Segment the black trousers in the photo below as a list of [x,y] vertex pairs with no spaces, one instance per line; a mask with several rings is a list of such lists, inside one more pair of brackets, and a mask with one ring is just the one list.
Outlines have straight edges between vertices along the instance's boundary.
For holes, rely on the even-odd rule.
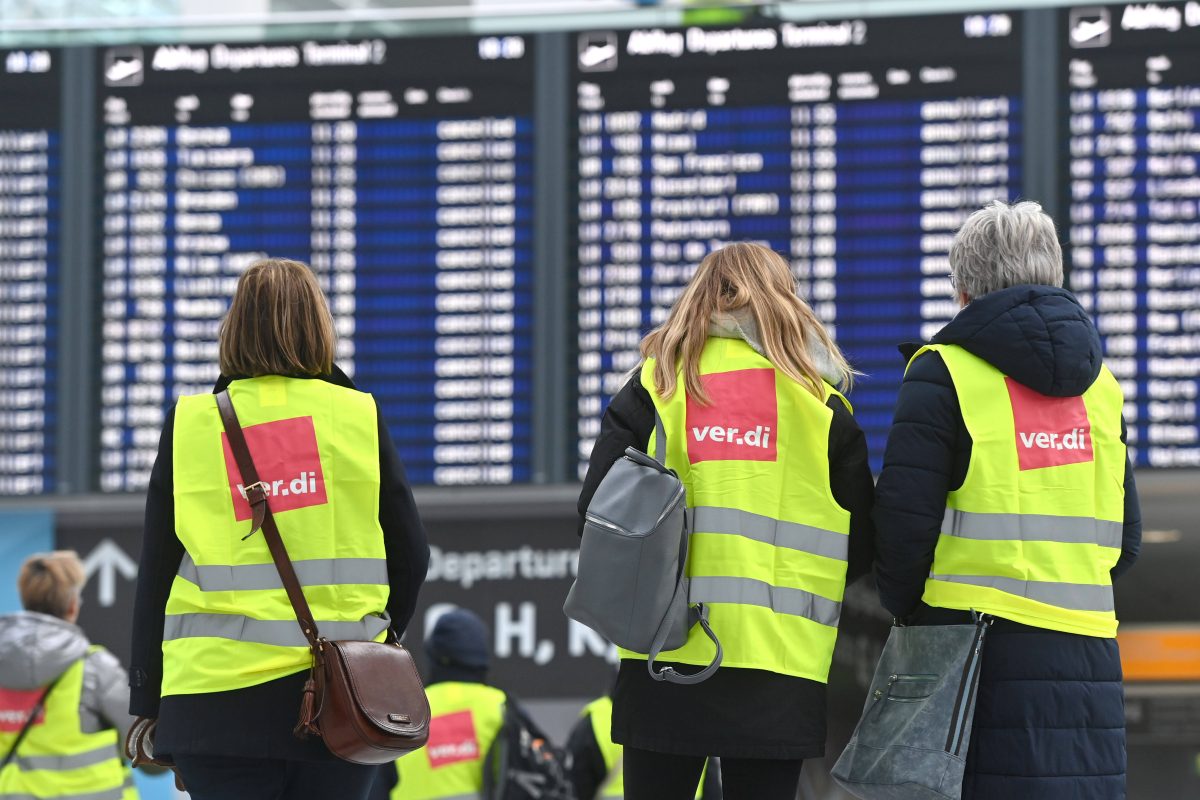
[[324,761],[292,761],[277,759],[204,756],[180,754],[175,757],[177,769],[191,797],[196,800],[366,800],[380,768],[376,766],[364,766],[338,760]]
[[[625,800],[694,800],[705,761],[704,757],[666,754],[627,747],[624,751]],[[743,759],[721,758],[722,793],[724,800],[796,800],[803,760],[788,761],[764,759]]]

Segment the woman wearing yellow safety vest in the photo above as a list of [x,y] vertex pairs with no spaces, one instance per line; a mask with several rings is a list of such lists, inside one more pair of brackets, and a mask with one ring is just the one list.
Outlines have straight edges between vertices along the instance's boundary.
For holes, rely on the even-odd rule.
[[[226,445],[214,393],[183,395],[167,416],[150,482],[134,619],[130,712],[158,720],[154,755],[172,757],[193,799],[365,798],[378,770],[335,759],[318,738],[298,739],[292,735],[311,658],[262,534],[248,537],[251,521],[240,477]],[[295,261],[269,259],[252,264],[243,274],[218,334],[220,375],[213,392],[228,389],[262,481],[269,486],[268,501],[321,633],[331,639],[382,639],[389,628],[401,633],[410,620],[427,567],[428,547],[404,470],[373,397],[360,391],[333,363],[337,338],[327,302],[309,267]]]
[[85,576],[83,565],[72,550],[31,556],[20,568],[18,586],[24,612],[0,616],[0,763],[0,799],[109,800],[138,800],[130,769],[121,761],[121,744],[134,719],[126,713],[128,693],[126,672],[108,650],[90,644],[76,623]]
[[[708,681],[689,686],[655,682],[648,674],[643,655],[624,652],[613,697],[612,740],[624,746],[624,796],[630,800],[692,800],[707,755],[721,757],[724,794],[728,800],[795,798],[803,759],[822,756],[825,742],[825,693],[845,583],[870,568],[872,483],[864,437],[838,387],[848,386],[852,371],[810,308],[799,296],[789,264],[775,252],[756,244],[733,244],[706,256],[665,322],[642,341],[643,365],[607,408],[578,504],[582,515],[600,481],[628,446],[657,451],[651,436],[656,412],[665,423],[667,466],[677,472],[686,486],[692,534],[688,567],[692,602],[704,602],[725,650],[723,665]],[[684,648],[664,653],[661,660],[678,665],[708,665],[712,647],[697,628]]]
[[963,797],[972,800],[1057,800],[1064,798],[1115,800],[1125,797],[1125,722],[1112,581],[1134,563],[1140,544],[1140,511],[1126,448],[1121,387],[1103,362],[1100,337],[1083,306],[1064,288],[1062,256],[1054,225],[1036,203],[994,203],[971,215],[958,233],[949,254],[951,282],[962,309],[925,347],[911,347],[877,490],[878,562],[876,573],[882,601],[893,615],[919,625],[965,622],[972,608],[996,618],[985,642],[974,727],[968,749]]

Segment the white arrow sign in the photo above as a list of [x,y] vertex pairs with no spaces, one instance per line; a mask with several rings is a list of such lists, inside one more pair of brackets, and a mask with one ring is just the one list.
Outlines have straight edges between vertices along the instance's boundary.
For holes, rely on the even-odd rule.
[[129,580],[136,579],[138,566],[113,540],[106,538],[86,557],[83,563],[86,576],[91,577],[94,573],[99,572],[98,599],[101,607],[112,607],[116,602],[116,573]]

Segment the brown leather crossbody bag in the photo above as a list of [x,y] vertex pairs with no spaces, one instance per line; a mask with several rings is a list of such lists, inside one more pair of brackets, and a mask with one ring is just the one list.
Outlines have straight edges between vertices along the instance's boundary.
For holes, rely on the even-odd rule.
[[295,730],[296,736],[319,735],[333,754],[344,760],[360,764],[384,764],[425,745],[429,735],[430,709],[424,688],[409,652],[390,633],[388,642],[358,641],[330,641],[320,635],[267,501],[266,484],[260,481],[228,391],[216,394],[218,409],[254,515],[250,536],[261,529],[300,627],[311,648],[313,665],[303,691],[299,720]]

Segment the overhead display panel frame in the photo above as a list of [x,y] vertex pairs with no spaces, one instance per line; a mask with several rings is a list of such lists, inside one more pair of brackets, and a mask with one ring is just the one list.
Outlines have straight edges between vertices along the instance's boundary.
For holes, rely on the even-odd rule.
[[1060,73],[1064,138],[1060,179],[1069,227],[1070,286],[1094,317],[1105,346],[1105,361],[1122,385],[1126,401],[1127,441],[1135,467],[1200,467],[1200,421],[1196,412],[1200,396],[1200,2],[1079,6],[1060,11]]
[[0,49],[0,173],[0,496],[51,493],[56,485],[57,391],[59,354],[58,283],[60,250],[61,164],[61,51],[56,49]]
[[947,256],[952,235],[971,211],[994,199],[1016,199],[1021,193],[1022,137],[1021,14],[1000,12],[893,18],[846,18],[810,23],[750,20],[735,28],[596,30],[577,33],[574,55],[578,296],[578,472],[584,471],[607,399],[620,390],[639,361],[638,339],[661,322],[704,255],[729,241],[758,240],[789,258],[803,295],[830,328],[861,376],[852,398],[878,468],[904,364],[896,344],[927,339],[955,314]]
[[329,297],[339,337],[338,363],[374,396],[414,483],[453,485],[528,481],[531,469],[533,43],[518,35],[418,39],[142,45],[101,48],[96,51],[97,156],[103,195],[98,233],[102,246],[100,488],[105,491],[139,490],[146,486],[167,409],[179,394],[211,391],[218,374],[216,342],[219,322],[244,267],[263,257],[289,257],[312,265]]

